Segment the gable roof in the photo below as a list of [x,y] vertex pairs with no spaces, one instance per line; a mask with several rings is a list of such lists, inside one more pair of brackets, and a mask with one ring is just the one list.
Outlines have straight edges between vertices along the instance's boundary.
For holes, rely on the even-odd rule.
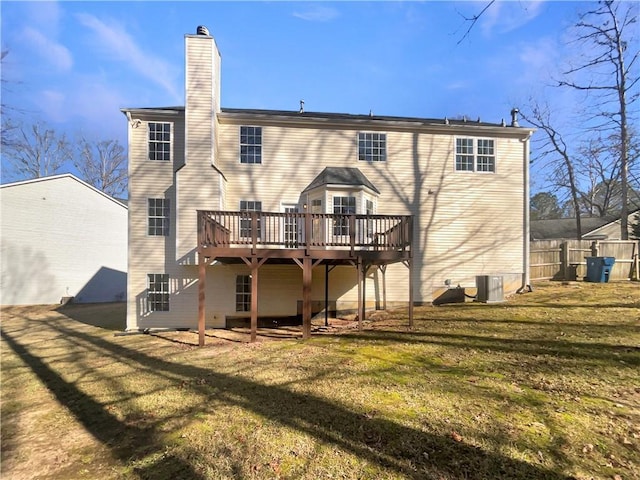
[[368,188],[379,195],[379,191],[358,168],[346,167],[326,167],[303,191],[304,192],[326,185],[338,185],[359,186],[363,186]]
[[0,189],[14,187],[42,182],[52,181],[56,181],[64,179],[70,179],[77,182],[93,191],[127,210],[129,206],[121,200],[117,199],[98,189],[86,182],[69,173],[62,174],[42,177],[19,181],[0,185]]
[[[530,220],[530,236],[532,240],[553,239],[576,239],[577,235],[576,218],[563,218],[559,219]],[[603,226],[615,221],[615,217],[581,217],[581,227],[583,236],[588,233]]]
[[[616,217],[610,221],[598,227],[591,231],[587,232],[590,235],[597,235],[601,231],[610,226],[616,224],[620,225],[621,221],[621,217]],[[628,222],[630,228],[635,219],[640,219],[640,209],[636,209],[628,212]],[[606,218],[611,218],[610,216]]]

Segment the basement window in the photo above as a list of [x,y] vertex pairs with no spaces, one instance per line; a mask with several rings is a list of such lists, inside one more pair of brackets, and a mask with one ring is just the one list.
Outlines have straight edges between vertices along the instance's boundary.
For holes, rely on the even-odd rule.
[[147,274],[147,280],[148,284],[147,289],[147,305],[150,312],[163,311],[169,311],[169,274]]
[[251,310],[251,277],[248,275],[237,275],[236,278],[236,312],[246,312]]

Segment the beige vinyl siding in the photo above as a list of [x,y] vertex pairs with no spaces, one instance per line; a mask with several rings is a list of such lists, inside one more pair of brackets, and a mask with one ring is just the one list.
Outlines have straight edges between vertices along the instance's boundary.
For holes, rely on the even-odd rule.
[[[446,279],[469,286],[475,285],[475,275],[494,273],[522,273],[523,229],[523,144],[519,139],[491,137],[485,132],[463,132],[464,136],[495,139],[496,157],[496,173],[455,172],[455,137],[461,131],[454,131],[450,134],[401,131],[387,131],[387,162],[363,162],[357,160],[356,140],[358,129],[297,128],[269,125],[263,126],[263,163],[259,165],[240,164],[238,158],[238,129],[243,123],[229,123],[223,119],[219,131],[220,165],[229,181],[226,208],[235,209],[240,199],[251,197],[262,201],[263,211],[278,211],[280,202],[300,200],[300,193],[325,166],[346,166],[359,168],[380,191],[377,214],[415,214],[414,272],[417,287],[416,302],[429,301],[433,291],[441,287]],[[389,293],[395,299],[407,300],[407,269],[400,265],[388,269]],[[323,199],[324,211],[332,211],[332,192]],[[350,297],[358,290],[354,287],[343,295]]]
[[[147,273],[166,273],[170,275],[170,283],[175,275],[175,240],[176,212],[177,208],[174,175],[175,166],[183,164],[184,138],[184,120],[182,114],[163,114],[132,114],[133,123],[129,124],[129,227],[127,328],[138,329],[143,316],[158,321],[171,316],[171,312],[147,312],[146,303]],[[172,152],[171,162],[148,160],[148,122],[171,122]],[[166,198],[170,200],[170,236],[148,236],[148,198]]]
[[186,121],[185,166],[176,173],[177,195],[177,208],[180,212],[176,227],[176,245],[175,260],[182,264],[193,265],[197,263],[196,253],[197,239],[197,209],[220,209],[222,196],[220,173],[213,166],[216,162],[216,113],[219,109],[220,81],[219,71],[220,57],[217,47],[213,38],[201,35],[187,35],[185,39],[186,44]]
[[214,147],[215,143],[214,118],[219,108],[219,65],[220,61],[218,52],[215,42],[211,37],[199,35],[189,35],[185,37],[186,75],[186,109],[186,130],[187,134],[186,155],[187,164],[192,160],[208,160],[211,164],[214,160]]

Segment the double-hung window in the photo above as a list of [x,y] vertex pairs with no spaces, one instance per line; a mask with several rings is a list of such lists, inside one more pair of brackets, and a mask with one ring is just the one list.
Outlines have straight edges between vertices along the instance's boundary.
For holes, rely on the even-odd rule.
[[148,235],[153,236],[169,236],[170,216],[170,199],[160,198],[148,198]]
[[495,144],[493,139],[464,138],[456,138],[455,171],[495,172],[496,165],[495,148]]
[[[240,216],[240,238],[251,239],[253,230],[252,225],[252,215]],[[260,201],[252,201],[242,200],[240,203],[240,211],[245,212],[259,212],[263,209]],[[260,216],[257,216],[256,223],[256,238],[261,239],[261,220]]]
[[236,278],[236,312],[246,312],[251,310],[251,277],[248,275],[237,275]]
[[358,132],[358,159],[361,161],[377,162],[378,161],[386,161],[386,133],[368,132]]
[[240,163],[249,164],[262,164],[262,127],[250,126],[240,126]]
[[494,140],[488,139],[477,139],[477,151],[476,170],[479,172],[495,172],[495,157]]
[[169,161],[171,153],[171,123],[164,123],[150,122],[148,125],[149,131],[148,152],[149,160],[160,161]]
[[169,274],[147,274],[147,303],[149,312],[162,311],[169,311]]
[[356,213],[356,198],[352,196],[333,196],[333,208],[334,214],[341,215],[334,219],[333,232],[334,236],[349,236],[349,220],[345,215],[351,215]]

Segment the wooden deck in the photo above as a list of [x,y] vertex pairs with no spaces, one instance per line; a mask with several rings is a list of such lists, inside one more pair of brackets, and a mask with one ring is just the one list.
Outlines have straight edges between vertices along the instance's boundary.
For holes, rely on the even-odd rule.
[[396,215],[348,215],[257,212],[198,211],[198,237],[199,253],[205,256],[231,260],[235,258],[256,256],[274,259],[287,259],[311,256],[318,259],[337,260],[364,258],[371,262],[400,261],[410,257],[412,233],[412,216]]
[[358,317],[361,324],[365,311],[365,280],[368,269],[373,266],[380,267],[383,272],[388,264],[402,262],[409,268],[409,318],[412,325],[413,297],[411,249],[413,234],[413,217],[408,215],[355,215],[261,212],[217,211],[204,211],[198,210],[199,297],[199,329],[200,345],[204,344],[206,277],[206,267],[215,260],[224,263],[244,263],[251,269],[251,339],[255,341],[258,312],[258,275],[260,267],[266,263],[277,264],[296,264],[303,269],[303,338],[310,337],[311,315],[311,284],[313,268],[319,265],[352,265],[358,270]]

